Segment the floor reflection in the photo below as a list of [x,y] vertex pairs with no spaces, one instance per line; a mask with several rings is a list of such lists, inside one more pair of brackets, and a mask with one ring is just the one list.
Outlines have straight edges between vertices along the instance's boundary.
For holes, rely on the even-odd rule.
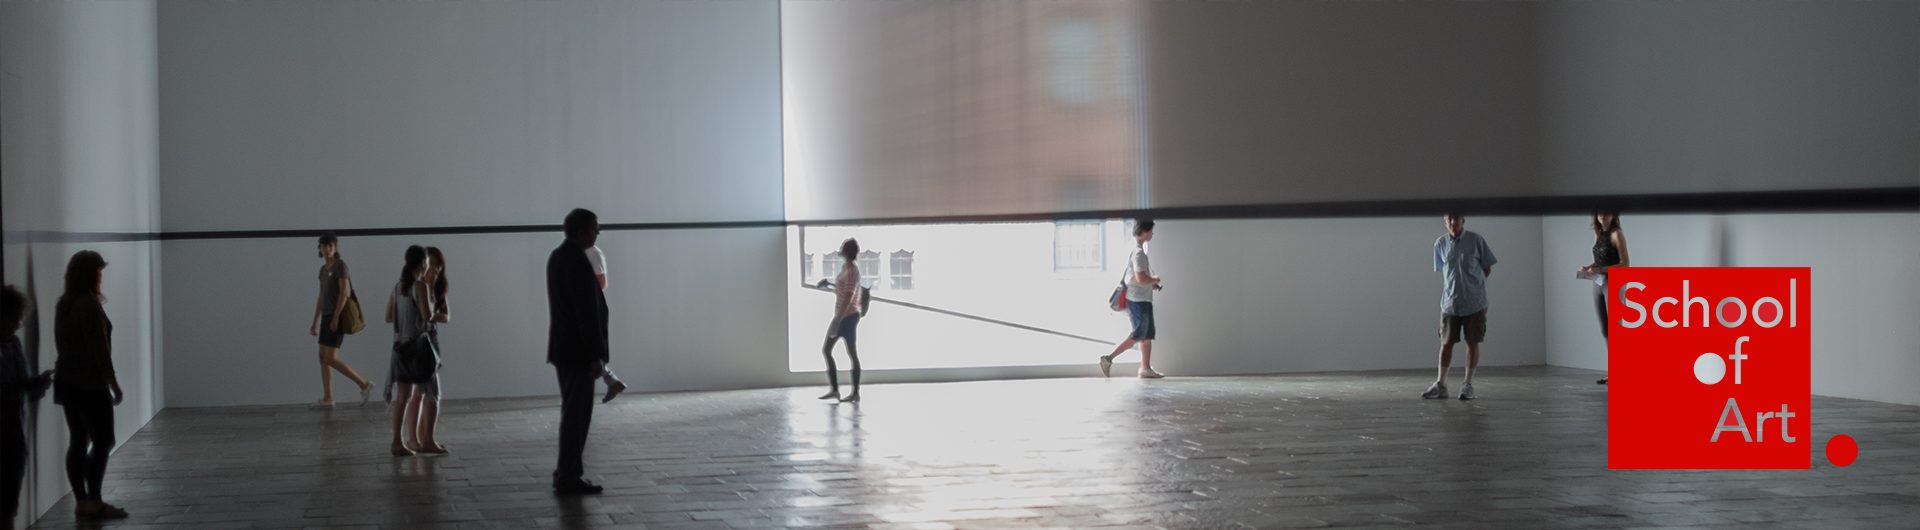
[[[1174,379],[1081,379],[868,386],[859,405],[818,402],[814,388],[628,395],[598,409],[586,456],[589,478],[608,487],[605,495],[557,499],[549,490],[556,445],[557,399],[450,400],[440,430],[461,443],[451,456],[394,458],[385,454],[390,425],[382,407],[342,407],[329,414],[289,406],[166,410],[114,454],[106,484],[108,498],[136,517],[104,526],[149,529],[266,528],[766,528],[777,527],[974,528],[985,527],[1260,528],[1429,525],[1466,528],[1713,526],[1789,521],[1799,526],[1908,528],[1920,496],[1920,445],[1896,443],[1920,424],[1920,408],[1817,397],[1816,437],[1840,426],[1862,442],[1861,461],[1850,467],[1787,471],[1617,472],[1604,470],[1605,388],[1593,389],[1590,371],[1531,367],[1482,369],[1476,374],[1477,402],[1418,399],[1432,372],[1413,371]],[[54,506],[36,528],[77,528],[69,498]]]

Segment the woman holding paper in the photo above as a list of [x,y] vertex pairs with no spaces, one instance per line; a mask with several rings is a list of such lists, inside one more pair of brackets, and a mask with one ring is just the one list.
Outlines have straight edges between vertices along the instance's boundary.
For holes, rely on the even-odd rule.
[[[1593,212],[1591,225],[1595,238],[1593,250],[1594,261],[1579,269],[1581,277],[1589,277],[1594,281],[1593,296],[1603,338],[1608,336],[1608,318],[1607,313],[1608,301],[1607,272],[1610,267],[1627,267],[1630,263],[1625,236],[1619,225],[1617,213],[1606,209]],[[1605,385],[1608,380],[1603,378],[1596,382]]]

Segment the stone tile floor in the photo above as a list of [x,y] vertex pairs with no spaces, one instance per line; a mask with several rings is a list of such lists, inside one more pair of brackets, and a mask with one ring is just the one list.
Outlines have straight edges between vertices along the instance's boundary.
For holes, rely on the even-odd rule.
[[[1312,527],[1557,528],[1920,528],[1920,407],[1815,397],[1814,469],[1785,471],[1607,471],[1604,450],[1605,388],[1592,384],[1598,373],[1550,366],[1483,369],[1475,402],[1421,400],[1430,370],[1137,380],[1098,378],[868,386],[862,405],[817,403],[818,388],[629,395],[598,409],[587,455],[590,478],[609,487],[600,497],[556,498],[547,491],[554,457],[557,397],[448,401],[441,431],[452,456],[387,457],[387,415],[380,407],[311,411],[298,406],[168,409],[130,439],[110,463],[106,498],[133,511],[132,519],[79,527],[125,529],[330,528],[432,529],[1029,528],[1308,528]],[[1860,458],[1850,467],[1833,467],[1821,456],[1826,439],[1841,432],[1859,440]],[[70,497],[54,507],[34,528],[75,528]]]

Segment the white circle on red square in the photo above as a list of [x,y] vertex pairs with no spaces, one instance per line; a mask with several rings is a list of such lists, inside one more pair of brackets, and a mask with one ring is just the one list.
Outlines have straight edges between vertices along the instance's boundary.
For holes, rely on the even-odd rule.
[[1697,357],[1692,369],[1697,380],[1704,384],[1711,385],[1716,384],[1722,380],[1726,373],[1725,363],[1719,355],[1712,353],[1705,353]]

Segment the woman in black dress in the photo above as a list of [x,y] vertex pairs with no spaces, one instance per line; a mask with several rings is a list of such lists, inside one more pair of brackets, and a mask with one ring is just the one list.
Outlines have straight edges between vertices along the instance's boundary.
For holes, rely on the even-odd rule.
[[[1609,328],[1607,311],[1609,294],[1606,279],[1607,272],[1610,267],[1628,267],[1630,262],[1624,233],[1620,228],[1616,212],[1603,210],[1594,212],[1590,226],[1594,233],[1593,262],[1580,268],[1580,271],[1596,276],[1593,289],[1593,296],[1603,338],[1607,337]],[[1603,378],[1596,382],[1605,385],[1609,379]]]
[[65,289],[56,306],[55,333],[57,356],[54,390],[56,403],[62,405],[70,432],[70,441],[66,459],[66,470],[76,502],[76,517],[84,519],[115,519],[128,517],[126,510],[102,502],[101,495],[106,463],[115,441],[113,408],[123,401],[124,394],[116,378],[111,356],[112,324],[104,310],[105,297],[101,294],[102,274],[107,264],[98,252],[83,250],[71,257],[65,276]]

